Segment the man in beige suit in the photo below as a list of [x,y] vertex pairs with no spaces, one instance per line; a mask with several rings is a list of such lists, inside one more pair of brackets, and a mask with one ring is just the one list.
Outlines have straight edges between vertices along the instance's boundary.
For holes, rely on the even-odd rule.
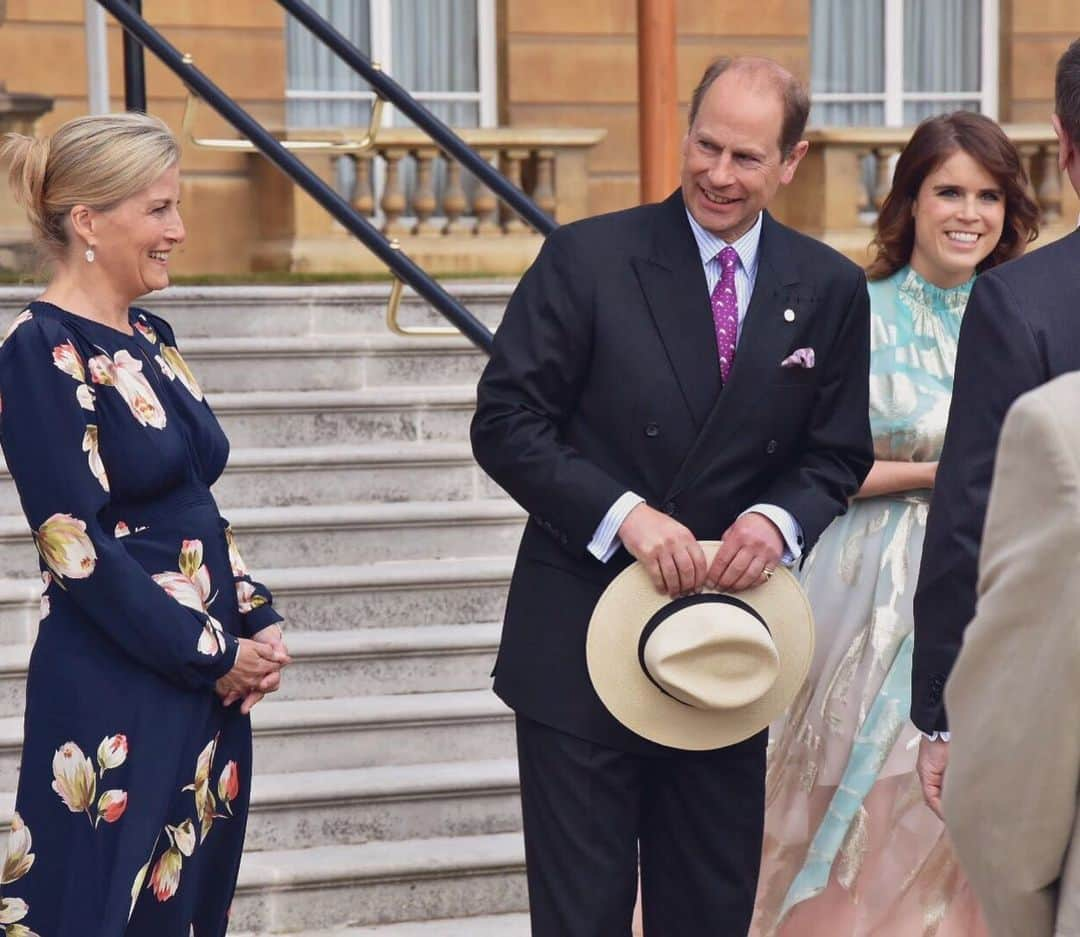
[[1021,397],[1009,412],[1001,435],[980,560],[977,610],[945,692],[953,738],[944,796],[945,819],[994,937],[1080,937],[1080,814],[1077,809],[1080,786],[1080,419],[1080,372],[1059,378]]

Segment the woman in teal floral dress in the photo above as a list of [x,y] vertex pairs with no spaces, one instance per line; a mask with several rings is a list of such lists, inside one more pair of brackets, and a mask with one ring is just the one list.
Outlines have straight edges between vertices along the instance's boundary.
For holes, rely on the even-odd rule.
[[56,269],[45,293],[15,318],[0,347],[0,441],[39,553],[42,584],[41,619],[28,673],[24,739],[16,808],[0,883],[0,922],[9,937],[120,937],[219,937],[225,933],[243,842],[251,779],[250,707],[277,684],[287,657],[268,590],[250,579],[209,490],[225,466],[229,446],[166,322],[129,305],[137,296],[168,285],[168,253],[182,242],[177,145],[162,122],[139,113],[71,120],[48,141],[9,136],[1,154],[10,158],[12,187]]
[[892,189],[880,212],[875,243],[877,258],[869,269],[872,327],[870,414],[877,460],[849,512],[828,528],[807,560],[801,575],[817,621],[817,650],[809,679],[782,726],[774,727],[769,759],[765,846],[753,935],[794,937],[976,937],[986,933],[977,904],[958,866],[940,821],[924,803],[915,770],[918,732],[908,720],[913,623],[912,607],[929,498],[947,421],[959,328],[975,273],[1019,255],[1035,235],[1037,214],[1017,151],[994,122],[963,112],[928,119],[917,128],[897,163]]

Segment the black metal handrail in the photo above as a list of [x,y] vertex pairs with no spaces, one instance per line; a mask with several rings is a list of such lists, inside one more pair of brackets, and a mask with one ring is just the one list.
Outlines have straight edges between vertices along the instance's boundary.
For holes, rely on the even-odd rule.
[[[144,55],[142,47],[130,33],[125,32],[123,38],[123,66],[126,110],[143,112],[147,111]],[[142,15],[142,0],[125,0],[135,13]]]
[[96,0],[133,36],[240,133],[251,141],[261,153],[302,188],[348,230],[359,239],[398,277],[410,286],[478,347],[490,353],[494,337],[490,330],[448,293],[408,256],[401,252],[330,186],[283,146],[267,130],[197,68],[184,60],[184,56],[123,0]]
[[332,51],[370,84],[377,95],[388,101],[430,136],[444,152],[453,157],[538,232],[546,236],[558,226],[536,203],[471,148],[465,141],[392,78],[381,70],[346,37],[303,0],[276,0],[280,5],[306,27]]

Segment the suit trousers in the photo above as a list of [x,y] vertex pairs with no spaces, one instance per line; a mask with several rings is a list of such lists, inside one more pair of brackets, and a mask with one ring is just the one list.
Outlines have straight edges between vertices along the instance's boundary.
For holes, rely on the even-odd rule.
[[758,875],[763,832],[766,731],[730,748],[699,752],[663,750],[647,755],[613,750],[567,734],[518,715],[517,735],[532,937],[626,937],[630,935],[640,858],[645,937],[744,937],[749,929]]

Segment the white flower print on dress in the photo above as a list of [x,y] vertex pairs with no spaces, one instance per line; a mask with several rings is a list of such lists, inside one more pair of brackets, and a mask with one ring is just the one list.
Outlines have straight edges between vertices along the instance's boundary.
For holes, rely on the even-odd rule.
[[162,344],[161,349],[161,355],[157,357],[158,363],[164,375],[171,380],[178,379],[198,402],[203,399],[203,393],[194,375],[176,348]]
[[52,575],[47,571],[41,573],[41,576],[43,584],[40,599],[40,611],[39,622],[44,620],[50,614],[51,606],[50,598],[48,594],[48,590],[52,582]]
[[31,311],[29,309],[25,309],[13,320],[0,341],[0,345],[9,338],[19,326],[33,318]]
[[[54,782],[51,786],[71,812],[85,812],[95,830],[101,822],[114,823],[124,814],[128,801],[126,790],[116,789],[106,790],[98,797],[97,792],[99,776],[91,760],[74,741],[68,741],[56,751],[53,761]],[[119,734],[102,739],[97,754],[100,778],[103,782],[106,772],[123,764],[127,756],[127,737]],[[96,817],[90,809],[96,805]]]
[[151,345],[156,345],[158,340],[156,332],[153,328],[147,321],[144,316],[140,315],[133,324],[135,328]]
[[154,359],[163,375],[171,381],[176,380],[176,375],[172,368],[168,365],[160,354],[157,354]]
[[89,807],[95,801],[97,777],[92,761],[84,755],[80,747],[70,740],[60,747],[54,755],[53,764],[54,779],[52,787],[70,811],[76,813],[89,811]]
[[92,412],[95,408],[93,390],[85,382],[85,368],[81,357],[70,340],[54,347],[52,352],[54,366],[77,381],[76,398],[82,408]]
[[209,572],[203,562],[203,546],[201,540],[185,540],[182,545],[179,559],[180,571],[169,571],[152,575],[153,580],[173,598],[188,608],[206,615],[207,619],[197,645],[197,649],[201,654],[212,655],[224,652],[227,647],[223,627],[207,610],[216,597],[216,593],[212,593]]
[[82,448],[88,455],[88,462],[90,470],[105,491],[109,492],[109,483],[104,465],[100,455],[98,440],[98,426],[89,423],[85,430]]
[[97,757],[99,768],[102,774],[109,770],[117,768],[126,762],[128,751],[128,742],[125,734],[117,734],[103,739],[97,750]]
[[32,536],[40,554],[60,585],[63,578],[81,579],[88,578],[93,572],[96,565],[97,556],[93,544],[87,535],[85,522],[68,514],[57,513],[48,518]]
[[5,885],[13,883],[24,876],[31,868],[35,860],[35,855],[30,852],[32,844],[32,837],[29,829],[22,820],[18,812],[15,812],[12,819],[7,844],[0,881],[0,885]]
[[153,389],[142,372],[142,363],[125,350],[121,349],[111,359],[107,353],[96,355],[89,360],[88,365],[92,381],[100,385],[114,387],[127,404],[133,415],[140,424],[163,430],[166,425],[166,413]]

